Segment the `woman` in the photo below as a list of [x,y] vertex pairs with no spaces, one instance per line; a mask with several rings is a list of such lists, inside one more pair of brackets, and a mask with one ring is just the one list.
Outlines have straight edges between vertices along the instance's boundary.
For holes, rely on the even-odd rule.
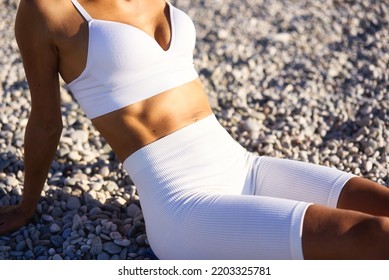
[[162,259],[221,259],[231,256],[237,259],[368,259],[389,258],[389,190],[375,183],[335,169],[299,162],[257,156],[249,153],[236,143],[216,121],[194,68],[192,54],[195,42],[194,25],[187,15],[163,0],[61,0],[48,2],[43,0],[21,0],[16,22],[16,35],[30,88],[32,106],[25,138],[25,181],[23,198],[18,206],[0,209],[0,234],[11,231],[25,224],[33,215],[51,162],[55,154],[62,128],[58,72],[68,85],[88,117],[114,150],[138,188],[146,223],[148,239],[155,254]]

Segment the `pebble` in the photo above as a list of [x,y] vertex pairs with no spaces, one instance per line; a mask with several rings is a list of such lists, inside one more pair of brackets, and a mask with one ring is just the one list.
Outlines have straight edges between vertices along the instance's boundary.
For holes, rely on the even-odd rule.
[[103,248],[103,246],[101,238],[98,236],[92,240],[92,242],[90,252],[91,254],[96,255],[100,254],[102,252]]
[[59,207],[55,207],[51,213],[51,214],[54,219],[63,216],[63,210]]
[[111,237],[106,234],[102,233],[101,232],[100,236],[103,240],[107,240],[110,241],[111,239]]
[[47,247],[43,246],[36,246],[33,251],[34,253],[34,255],[39,256],[46,254],[48,250]]
[[63,245],[64,239],[62,236],[58,235],[53,235],[55,236],[51,236],[50,239],[51,242],[54,247],[61,247],[62,243]]
[[97,225],[95,229],[96,236],[97,235],[101,235],[102,231],[102,229],[101,225]]
[[366,161],[365,166],[364,167],[367,172],[370,172],[371,171],[373,167],[373,163],[370,161]]
[[37,246],[46,246],[50,245],[51,241],[50,243],[50,240],[38,240],[34,242],[34,245]]
[[34,257],[35,257],[33,252],[30,250],[26,251],[24,254],[24,258],[28,260],[34,259]]
[[100,175],[104,177],[104,178],[109,176],[110,172],[110,170],[108,166],[104,166],[100,168],[99,173]]
[[73,219],[72,230],[75,231],[79,229],[82,224],[81,217],[77,214],[76,213],[73,217]]
[[124,247],[121,251],[119,255],[119,259],[122,260],[128,259],[127,258],[128,251],[127,247]]
[[129,217],[133,217],[142,210],[135,204],[130,204],[127,208],[127,214]]
[[55,219],[50,215],[48,214],[44,214],[43,213],[42,218],[45,222],[51,222]]
[[116,239],[122,239],[122,235],[118,232],[116,231],[112,231],[114,232],[111,232],[109,236],[110,236],[110,238],[115,240]]
[[81,252],[84,253],[89,252],[91,248],[91,246],[89,245],[82,245],[80,248]]
[[117,245],[122,247],[126,247],[130,245],[131,243],[131,241],[127,239],[115,239],[113,242]]
[[146,241],[147,237],[146,234],[142,234],[136,237],[136,241],[138,245],[142,246],[146,245]]
[[119,207],[120,207],[124,206],[127,202],[124,198],[120,197],[118,197],[114,200],[114,204]]
[[26,242],[27,246],[30,250],[33,250],[34,247],[33,246],[32,240],[30,238],[26,238]]
[[75,162],[77,162],[81,160],[82,158],[82,156],[76,151],[71,151],[68,155],[69,159]]
[[18,243],[17,242],[16,248],[15,246],[16,251],[24,251],[27,247],[26,241],[23,240],[21,241]]
[[77,197],[69,197],[69,198],[67,202],[67,208],[70,210],[75,210],[80,208],[81,207],[81,203],[79,198]]
[[63,259],[59,254],[55,254],[53,257],[53,260],[63,260]]
[[112,181],[108,181],[105,185],[104,188],[105,186],[106,192],[107,190],[110,194],[111,193],[119,189],[116,183]]
[[6,185],[11,187],[15,187],[19,185],[21,183],[13,176],[7,176],[5,182]]
[[62,237],[65,239],[69,238],[71,236],[72,230],[71,228],[65,228],[63,232],[62,233]]
[[40,233],[39,231],[34,229],[34,230],[31,231],[30,236],[33,242],[34,240],[34,242],[40,239]]
[[93,195],[96,196],[96,192],[98,192],[102,189],[103,185],[100,183],[92,183],[91,188],[91,190],[93,190],[95,194]]
[[58,225],[54,223],[50,226],[50,232],[54,234],[55,234],[61,231],[61,227]]
[[84,143],[88,141],[88,136],[89,136],[87,131],[81,130],[75,130],[71,135],[71,137],[74,143],[81,142],[79,143]]
[[3,252],[11,250],[11,247],[9,246],[0,246],[0,252]]
[[80,243],[85,240],[84,239],[83,237],[79,237],[79,238],[74,239],[70,241],[71,246],[72,245],[75,245]]
[[368,156],[372,156],[375,152],[374,148],[369,146],[364,149],[364,153]]
[[15,186],[17,187],[14,187],[12,191],[14,195],[18,196],[22,196],[22,194],[23,192],[21,187],[19,186]]
[[113,255],[113,254],[117,254],[120,253],[121,249],[121,247],[112,242],[107,242],[103,244],[103,250]]
[[11,257],[20,257],[24,255],[24,252],[20,251],[11,251],[10,254]]
[[110,255],[108,253],[104,252],[103,252],[99,254],[98,253],[97,258],[99,260],[110,260]]
[[75,252],[71,249],[66,249],[64,252],[64,253],[66,256],[67,257],[70,259],[73,259],[75,256]]

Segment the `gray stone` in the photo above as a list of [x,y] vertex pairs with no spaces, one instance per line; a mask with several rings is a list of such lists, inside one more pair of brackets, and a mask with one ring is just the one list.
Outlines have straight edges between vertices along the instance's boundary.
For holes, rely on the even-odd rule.
[[100,168],[99,173],[100,175],[104,177],[104,178],[109,176],[110,172],[110,170],[108,166],[104,166]]
[[112,242],[107,242],[103,244],[103,250],[107,252],[112,255],[117,254],[119,254],[121,250],[121,247]]
[[81,252],[84,253],[89,252],[91,248],[91,246],[89,245],[82,245],[80,248]]
[[88,131],[80,130],[75,130],[71,135],[72,140],[76,143],[79,142],[84,143],[88,141],[89,134]]
[[42,218],[45,222],[52,222],[54,219],[51,215],[45,214],[44,215],[43,213]]
[[12,250],[11,249],[11,247],[9,246],[0,246],[0,252],[4,252]]
[[56,250],[54,248],[50,248],[48,251],[49,255],[53,256],[54,255],[56,254]]
[[366,161],[365,165],[364,166],[365,170],[368,172],[370,172],[373,168],[373,163],[370,161]]
[[50,240],[51,242],[54,246],[59,248],[63,244],[64,240],[62,236],[58,235],[54,235],[50,237]]
[[100,254],[102,252],[103,248],[103,246],[101,238],[98,236],[96,236],[92,241],[90,252],[91,254],[96,255]]
[[131,243],[131,241],[127,239],[115,239],[113,242],[117,245],[123,247],[128,247]]
[[71,151],[68,155],[69,159],[75,162],[77,162],[81,160],[82,158],[82,156],[76,151]]
[[99,254],[98,253],[97,260],[110,260],[110,255],[108,253],[104,252],[103,252]]
[[137,214],[142,210],[137,206],[137,205],[133,203],[128,206],[126,211],[128,216],[133,218]]
[[25,239],[28,248],[31,250],[35,249],[34,248],[32,241],[30,238],[26,238],[26,241]]
[[59,254],[55,254],[53,257],[53,260],[63,260],[63,259]]
[[19,185],[20,184],[19,180],[18,180],[13,176],[7,176],[6,179],[5,184],[8,186],[15,187]]
[[113,202],[116,206],[120,207],[124,206],[127,202],[124,198],[120,197],[117,197]]
[[96,235],[100,235],[102,232],[102,226],[101,225],[97,225],[95,229],[95,231]]
[[146,241],[147,237],[146,234],[142,234],[138,236],[137,235],[136,240],[137,244],[141,246],[145,246],[146,245]]
[[110,235],[111,239],[115,239],[113,240],[118,239],[122,239],[122,235],[118,232],[114,231],[115,232],[111,232]]
[[50,232],[54,234],[55,234],[61,231],[61,227],[55,223],[53,223],[50,227]]
[[26,241],[23,240],[21,241],[18,243],[17,242],[16,248],[15,246],[16,251],[23,251],[25,250],[27,246]]
[[81,203],[79,198],[77,197],[69,197],[67,201],[67,208],[70,210],[75,210],[80,208],[81,207]]
[[72,228],[73,231],[77,231],[80,227],[82,224],[81,217],[77,214],[76,213],[73,217],[73,221]]
[[33,252],[31,250],[27,250],[29,251],[24,252],[24,258],[28,260],[31,260],[35,258],[33,257],[35,257]]
[[119,189],[118,184],[117,186],[116,182],[112,181],[107,181],[104,187],[107,191],[111,193],[112,192],[113,192]]

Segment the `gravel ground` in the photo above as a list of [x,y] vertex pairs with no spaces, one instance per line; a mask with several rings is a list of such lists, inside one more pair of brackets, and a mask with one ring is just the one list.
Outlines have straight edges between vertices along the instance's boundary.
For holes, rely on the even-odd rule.
[[[264,0],[175,0],[174,4],[189,14],[195,22],[198,39],[195,55],[195,63],[209,95],[209,99],[220,122],[246,148],[260,154],[301,160],[335,167],[361,175],[389,186],[389,69],[389,5],[387,1],[347,0],[342,1]],[[85,117],[64,86],[62,92],[63,121],[65,126],[58,150],[33,221],[14,233],[0,237],[0,259],[151,259],[156,258],[149,247],[136,188],[109,147]],[[0,7],[0,102],[0,206],[19,203],[23,188],[23,137],[30,106],[30,100],[21,62],[13,34],[13,23],[18,0],[2,0]]]

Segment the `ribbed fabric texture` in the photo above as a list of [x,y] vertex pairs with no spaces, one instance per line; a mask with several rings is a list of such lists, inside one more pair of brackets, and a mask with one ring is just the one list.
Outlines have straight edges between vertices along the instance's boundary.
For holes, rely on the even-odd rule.
[[353,175],[336,169],[304,162],[281,159],[277,158],[262,157],[254,162],[254,167],[251,173],[252,179],[255,183],[249,186],[250,192],[260,196],[265,196],[296,200],[310,202],[323,205],[330,207],[336,207],[339,195],[344,185]]
[[287,160],[259,157],[248,152],[232,139],[220,125],[214,115],[210,116],[160,139],[137,151],[124,161],[124,165],[138,189],[145,221],[148,239],[155,254],[161,259],[303,259],[301,240],[303,221],[306,210],[311,203],[336,204],[342,186],[352,175],[330,168]]

